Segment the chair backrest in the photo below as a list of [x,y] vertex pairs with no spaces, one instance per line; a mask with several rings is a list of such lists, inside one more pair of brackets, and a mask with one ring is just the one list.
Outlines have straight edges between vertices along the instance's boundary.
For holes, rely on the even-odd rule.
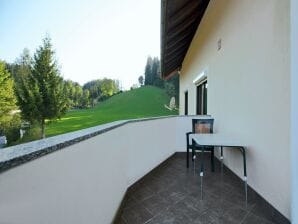
[[211,119],[192,119],[192,132],[195,133],[213,133],[213,127],[214,119],[210,118]]

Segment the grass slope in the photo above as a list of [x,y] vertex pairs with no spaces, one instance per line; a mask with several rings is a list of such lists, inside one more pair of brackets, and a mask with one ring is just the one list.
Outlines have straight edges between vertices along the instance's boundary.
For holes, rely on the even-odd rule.
[[169,104],[170,99],[167,95],[164,90],[151,86],[144,87],[125,92],[114,96],[107,100],[98,104],[95,108],[71,111],[67,112],[66,115],[59,120],[49,123],[46,127],[46,137],[65,133],[102,124],[118,120],[149,117],[171,115],[175,115],[179,113],[176,111],[170,111],[165,108],[163,104]]

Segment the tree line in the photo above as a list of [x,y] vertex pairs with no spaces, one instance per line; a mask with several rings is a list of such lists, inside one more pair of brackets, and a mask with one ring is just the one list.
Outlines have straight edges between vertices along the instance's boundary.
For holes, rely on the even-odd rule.
[[[45,138],[45,127],[46,123],[61,117],[68,109],[75,109],[88,108],[93,106],[100,101],[104,100],[111,96],[120,92],[120,85],[119,81],[106,78],[89,81],[82,86],[78,83],[71,80],[64,80],[61,75],[57,61],[55,57],[55,53],[52,48],[51,39],[47,37],[43,39],[42,44],[36,50],[32,58],[28,49],[24,49],[20,57],[13,63],[0,62],[0,135],[6,135],[9,142],[13,142],[19,138],[19,130],[22,123],[37,124],[40,128],[40,137]],[[160,68],[160,60],[156,57],[153,58],[149,56],[145,66],[144,76],[140,76],[138,81],[141,85],[152,85],[160,88],[164,88],[170,97],[175,97],[178,101],[179,87],[178,75],[166,81],[161,79]]]
[[95,80],[88,82],[82,86],[79,84],[70,80],[64,80],[61,75],[57,61],[55,57],[55,53],[52,48],[51,40],[48,36],[42,40],[42,45],[37,48],[32,58],[28,49],[24,49],[20,57],[13,63],[0,62],[0,135],[6,135],[9,141],[15,141],[19,136],[19,131],[22,121],[33,123],[37,123],[40,127],[40,137],[45,138],[45,126],[47,121],[51,121],[61,117],[69,109],[78,108],[76,109],[93,107],[97,102],[105,99],[119,92],[120,90],[119,81],[106,78]]
[[179,100],[179,79],[178,75],[174,76],[168,80],[164,80],[161,78],[160,61],[158,57],[154,57],[148,56],[147,59],[145,67],[144,76],[140,76],[138,79],[140,85],[150,85],[165,89],[167,93],[170,97],[175,97],[177,103]]

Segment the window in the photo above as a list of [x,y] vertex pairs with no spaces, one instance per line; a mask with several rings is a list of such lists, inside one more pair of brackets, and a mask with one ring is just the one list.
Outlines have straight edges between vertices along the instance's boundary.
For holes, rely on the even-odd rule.
[[185,99],[184,104],[185,102],[184,107],[184,115],[188,115],[188,91],[186,91],[185,94]]
[[202,82],[197,86],[197,115],[206,115],[207,113],[207,86],[208,88],[207,80],[206,80]]

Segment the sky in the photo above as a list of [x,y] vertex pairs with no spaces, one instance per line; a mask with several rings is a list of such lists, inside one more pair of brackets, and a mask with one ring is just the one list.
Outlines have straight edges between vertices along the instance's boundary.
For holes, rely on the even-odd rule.
[[147,56],[160,56],[160,0],[38,0],[0,0],[0,59],[11,63],[20,56],[24,48],[28,48],[32,56],[38,46],[42,45],[42,39],[48,34],[50,35],[62,75],[65,79],[69,79],[78,82],[82,85],[88,81],[105,77],[121,80],[123,89],[128,89],[134,84],[138,83],[138,77],[143,74]]

